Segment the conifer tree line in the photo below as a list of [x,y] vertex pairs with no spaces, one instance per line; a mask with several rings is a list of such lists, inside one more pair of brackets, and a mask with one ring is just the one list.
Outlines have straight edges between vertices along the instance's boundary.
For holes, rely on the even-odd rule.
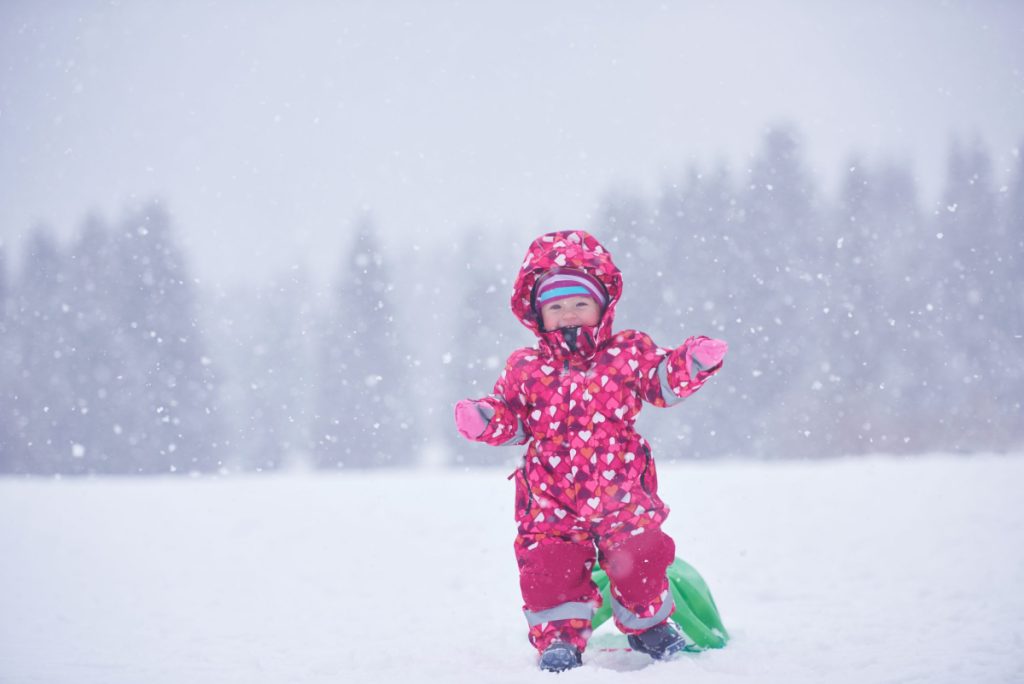
[[[454,465],[498,464],[515,456],[460,440],[451,427],[451,406],[457,398],[487,394],[509,351],[532,341],[507,308],[518,262],[534,232],[575,227],[590,229],[610,248],[626,279],[616,327],[639,327],[667,347],[699,333],[729,340],[728,370],[681,407],[645,410],[640,425],[663,460],[718,457],[815,458],[850,454],[1021,450],[1024,440],[1024,158],[1003,182],[988,152],[979,142],[952,143],[941,198],[923,201],[907,165],[848,161],[839,193],[828,197],[804,163],[798,135],[789,128],[769,130],[747,168],[695,168],[663,185],[655,196],[610,192],[587,226],[551,226],[515,234],[475,226],[436,255],[394,254],[380,245],[379,227],[367,217],[356,222],[330,290],[319,293],[302,271],[282,273],[254,291],[216,296],[193,277],[165,207],[154,201],[111,224],[90,217],[70,244],[59,245],[46,229],[33,230],[16,269],[0,248],[0,472],[20,474],[180,474],[275,470],[296,461],[326,471],[418,464],[432,447]],[[425,339],[444,352],[425,356]],[[415,310],[398,305],[413,293]]]
[[213,470],[221,457],[224,436],[217,412],[217,375],[207,354],[196,311],[194,284],[189,278],[182,253],[175,244],[167,214],[159,204],[150,205],[112,230],[95,218],[89,219],[72,245],[63,250],[46,229],[35,229],[27,243],[20,278],[4,284],[0,313],[0,468],[3,472],[53,474],[188,472]]

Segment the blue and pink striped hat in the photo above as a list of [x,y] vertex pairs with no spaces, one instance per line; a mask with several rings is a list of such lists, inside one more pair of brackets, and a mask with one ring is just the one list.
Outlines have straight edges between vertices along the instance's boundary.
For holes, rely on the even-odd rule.
[[571,268],[557,268],[549,271],[539,278],[535,286],[535,307],[539,311],[542,306],[551,302],[571,297],[580,296],[592,297],[602,308],[607,304],[607,295],[603,286],[597,279],[584,271]]

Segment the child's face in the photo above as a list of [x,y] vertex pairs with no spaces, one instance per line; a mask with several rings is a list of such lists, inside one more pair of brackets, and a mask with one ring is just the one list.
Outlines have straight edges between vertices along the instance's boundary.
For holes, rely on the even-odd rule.
[[573,296],[542,305],[541,314],[544,330],[551,331],[565,327],[588,326],[595,326],[599,321],[602,313],[595,300],[589,297],[581,296]]

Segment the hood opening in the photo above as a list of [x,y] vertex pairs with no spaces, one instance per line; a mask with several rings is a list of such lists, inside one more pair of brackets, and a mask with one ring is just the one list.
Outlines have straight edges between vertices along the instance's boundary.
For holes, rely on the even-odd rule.
[[597,280],[608,296],[597,326],[573,333],[573,349],[585,354],[610,337],[616,303],[621,296],[622,286],[621,274],[608,252],[598,240],[585,231],[559,231],[540,236],[531,244],[517,276],[510,305],[517,318],[541,340],[541,345],[553,354],[560,355],[570,351],[570,343],[560,330],[548,331],[543,328],[542,320],[535,307],[536,301],[535,285],[539,277],[550,270],[560,268],[570,268],[583,271]]

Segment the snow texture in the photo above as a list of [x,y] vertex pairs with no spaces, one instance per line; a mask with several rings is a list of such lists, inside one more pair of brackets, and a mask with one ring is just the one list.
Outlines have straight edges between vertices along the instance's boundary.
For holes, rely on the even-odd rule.
[[[198,479],[0,480],[0,681],[9,684],[368,682],[552,682],[554,675],[538,672],[525,633],[512,550],[512,488],[500,469],[467,472],[407,471]],[[677,540],[679,554],[706,577],[734,639],[727,648],[654,664],[636,653],[598,650],[618,637],[602,628],[584,658],[584,668],[559,675],[558,682],[814,683],[939,682],[1024,682],[1024,503],[1024,458],[936,456],[904,460],[875,458],[808,462],[662,465],[662,492],[674,510],[665,527]]]

